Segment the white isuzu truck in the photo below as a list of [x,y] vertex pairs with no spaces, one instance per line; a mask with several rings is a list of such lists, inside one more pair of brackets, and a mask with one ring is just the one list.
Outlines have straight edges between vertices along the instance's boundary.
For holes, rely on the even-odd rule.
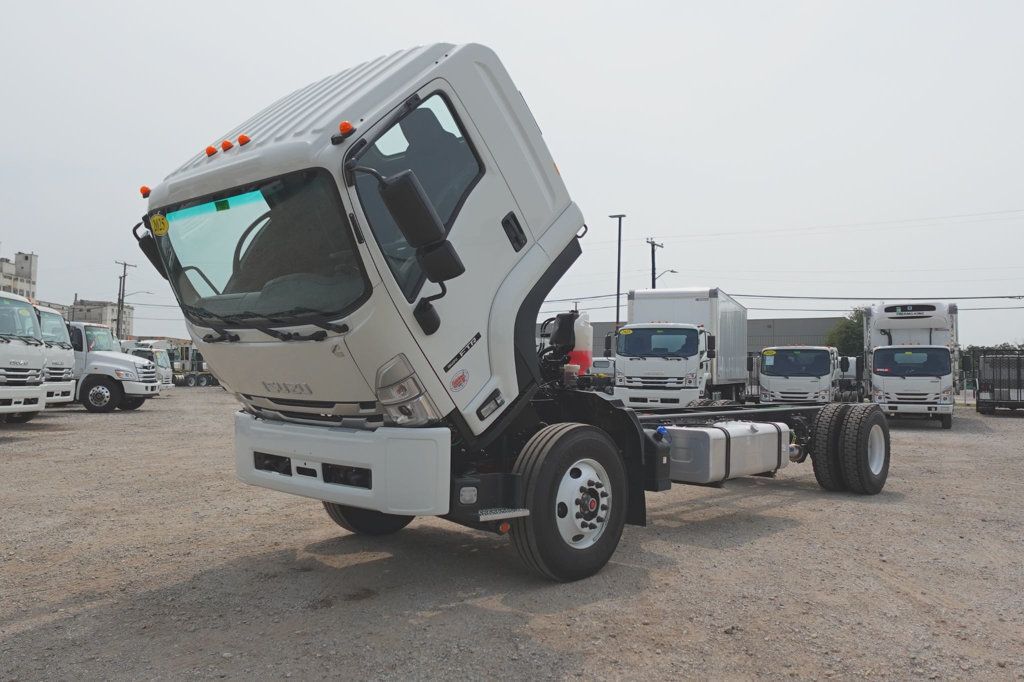
[[913,302],[909,303],[879,303],[865,310],[864,327],[866,374],[870,389],[870,399],[890,417],[919,416],[940,420],[942,428],[950,430],[959,377],[958,313],[956,304],[940,302]]
[[152,189],[142,187],[149,209],[133,231],[140,248],[173,289],[196,347],[242,407],[235,415],[235,466],[241,481],[322,501],[330,518],[349,531],[369,535],[393,534],[419,516],[439,516],[461,525],[509,535],[525,565],[553,580],[575,580],[598,572],[615,551],[625,523],[646,524],[645,491],[667,490],[673,480],[704,483],[775,470],[814,451],[815,471],[826,488],[877,494],[887,475],[889,453],[886,421],[876,406],[793,406],[644,415],[587,388],[591,377],[565,369],[575,345],[575,313],[559,314],[544,349],[536,348],[536,325],[543,300],[578,256],[585,222],[561,178],[530,110],[496,55],[481,45],[434,44],[389,55],[336,74],[292,93],[221,137]]
[[848,357],[840,357],[836,348],[821,346],[777,346],[765,348],[761,352],[759,377],[760,391],[759,399],[762,404],[779,403],[826,403],[839,401],[841,374],[850,369]]
[[129,411],[139,409],[146,400],[159,394],[160,385],[155,364],[148,360],[121,352],[119,343],[108,326],[72,320],[68,326],[75,359],[74,374],[78,386],[76,398],[89,412],[108,412],[118,409]]
[[58,311],[47,307],[36,305],[35,310],[40,326],[42,339],[45,345],[45,361],[44,380],[45,402],[47,406],[71,403],[75,400],[75,391],[76,383],[74,375],[75,358],[66,322]]
[[31,303],[24,297],[9,292],[0,292],[0,423],[25,423],[35,417],[45,406],[43,384],[45,356],[45,346],[42,340],[38,321]]
[[[618,332],[614,341],[615,375],[615,396],[631,407],[687,406],[701,399],[708,402],[718,399],[738,401],[744,396],[747,377],[747,320],[745,307],[719,288],[675,289],[633,290],[628,293],[627,322]],[[609,341],[605,351],[611,350]]]
[[169,391],[174,388],[172,366],[168,349],[172,344],[166,340],[158,339],[137,339],[129,341],[122,341],[121,346],[124,353],[140,357],[153,362],[156,367],[161,393]]

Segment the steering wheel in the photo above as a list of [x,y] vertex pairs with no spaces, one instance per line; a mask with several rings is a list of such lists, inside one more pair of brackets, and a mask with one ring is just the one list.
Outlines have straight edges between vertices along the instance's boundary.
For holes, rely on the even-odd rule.
[[233,256],[232,271],[233,275],[238,272],[240,265],[241,250],[246,238],[252,230],[270,216],[271,210],[268,210],[256,218],[253,222],[249,224],[240,236],[236,244]]

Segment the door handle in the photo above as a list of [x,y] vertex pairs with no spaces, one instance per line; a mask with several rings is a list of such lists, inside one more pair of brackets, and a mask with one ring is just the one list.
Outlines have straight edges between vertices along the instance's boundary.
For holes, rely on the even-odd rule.
[[509,212],[501,221],[502,226],[515,252],[519,252],[527,243],[527,239],[523,230],[514,212]]

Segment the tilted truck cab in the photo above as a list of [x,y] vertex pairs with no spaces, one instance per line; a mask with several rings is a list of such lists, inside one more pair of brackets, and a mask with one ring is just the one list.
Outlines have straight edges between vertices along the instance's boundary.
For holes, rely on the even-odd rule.
[[[150,209],[133,231],[141,249],[171,285],[196,347],[243,408],[235,416],[235,463],[241,481],[323,501],[330,518],[351,531],[374,535],[396,532],[418,515],[440,516],[470,527],[511,534],[520,557],[537,572],[559,581],[581,578],[600,570],[614,552],[624,523],[646,523],[644,490],[666,490],[671,483],[669,423],[651,422],[592,391],[584,378],[564,371],[574,339],[575,313],[556,316],[548,345],[538,353],[534,335],[540,305],[580,253],[583,215],[572,201],[524,99],[493,52],[480,45],[435,44],[392,54],[328,77],[290,94],[212,143],[154,188],[142,187]],[[799,441],[791,445],[787,430],[766,425],[742,436],[776,457],[744,459],[738,449],[732,472],[781,467],[790,456],[806,455],[813,412],[793,413]],[[848,485],[862,492],[880,491],[889,457],[886,439],[885,466]],[[857,428],[884,428],[870,414]]]

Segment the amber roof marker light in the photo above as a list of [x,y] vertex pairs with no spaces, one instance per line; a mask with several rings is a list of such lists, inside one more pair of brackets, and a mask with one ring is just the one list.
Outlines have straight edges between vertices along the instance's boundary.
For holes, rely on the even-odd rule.
[[331,141],[334,146],[342,143],[346,139],[354,133],[356,129],[351,122],[345,120],[340,123],[338,127],[339,132],[331,137]]
[[205,152],[208,157],[210,157],[217,153],[217,148],[211,145],[206,147]]
[[237,139],[238,146],[243,146],[247,144],[251,141],[250,137],[244,134],[240,134]]
[[220,145],[221,149],[226,152],[227,151],[234,147],[233,143],[228,140],[223,140]]
[[142,185],[139,190],[142,198],[148,198],[151,193],[151,188],[145,185]]

